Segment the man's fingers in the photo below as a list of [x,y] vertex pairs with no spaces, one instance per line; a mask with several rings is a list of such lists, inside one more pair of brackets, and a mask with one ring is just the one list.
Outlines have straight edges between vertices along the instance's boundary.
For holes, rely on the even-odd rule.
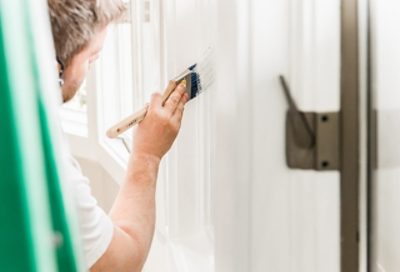
[[181,98],[173,114],[174,116],[175,114],[176,113],[183,112],[185,105],[188,101],[189,99],[189,95],[185,92],[181,97]]
[[158,108],[162,106],[162,98],[161,94],[156,92],[157,93],[153,93],[151,97],[150,105],[150,109],[153,109]]
[[185,106],[188,100],[188,96],[187,95],[183,95],[172,117],[172,120],[180,124],[182,119]]
[[186,89],[181,83],[173,92],[167,100],[164,107],[165,107],[166,110],[170,112],[170,113],[172,116],[181,100],[181,99],[186,91]]

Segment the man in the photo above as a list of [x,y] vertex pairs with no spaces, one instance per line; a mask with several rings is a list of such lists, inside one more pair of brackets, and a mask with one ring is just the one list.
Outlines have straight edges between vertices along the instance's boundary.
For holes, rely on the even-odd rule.
[[[147,257],[153,236],[155,220],[155,194],[157,175],[160,161],[172,145],[180,128],[184,107],[189,98],[185,91],[185,85],[179,85],[163,106],[161,99],[161,95],[157,93],[152,96],[147,116],[138,126],[134,140],[133,147],[134,151],[130,158],[126,177],[109,215],[105,214],[97,205],[96,201],[91,194],[87,179],[82,175],[76,162],[71,156],[67,158],[67,182],[71,183],[77,200],[80,226],[87,265],[93,271],[140,271]],[[121,0],[48,0],[49,10],[55,47],[60,70],[60,82],[62,82],[62,93],[64,102],[68,101],[74,96],[85,77],[91,63],[97,59],[102,48],[106,34],[108,25],[123,16],[125,8]]]

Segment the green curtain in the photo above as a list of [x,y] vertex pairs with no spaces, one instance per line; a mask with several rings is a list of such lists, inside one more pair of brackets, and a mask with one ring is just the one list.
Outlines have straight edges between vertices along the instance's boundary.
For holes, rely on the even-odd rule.
[[57,86],[49,83],[53,81],[50,72],[56,66],[50,61],[39,58],[45,54],[53,54],[48,49],[51,42],[50,35],[42,35],[50,32],[46,0],[0,0],[0,202],[0,271],[84,271],[79,252],[79,239],[73,209],[66,199],[60,173],[57,134],[55,127],[51,104],[54,100],[49,99],[50,92],[57,92]]

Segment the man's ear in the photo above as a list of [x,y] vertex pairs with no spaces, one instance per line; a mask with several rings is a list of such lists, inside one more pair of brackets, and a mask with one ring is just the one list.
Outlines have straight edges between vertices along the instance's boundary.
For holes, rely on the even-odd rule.
[[58,79],[60,87],[62,87],[64,84],[63,76],[65,67],[62,61],[57,57],[56,60],[58,64],[57,66],[58,70],[59,79]]

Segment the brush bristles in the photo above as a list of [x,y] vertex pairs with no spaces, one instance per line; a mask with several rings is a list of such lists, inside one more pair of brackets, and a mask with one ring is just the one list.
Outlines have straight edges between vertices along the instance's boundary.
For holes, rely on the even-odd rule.
[[190,98],[192,99],[197,96],[200,92],[202,88],[200,77],[198,73],[194,72],[192,73],[191,74],[191,96]]
[[215,79],[214,74],[215,76],[214,60],[212,50],[208,49],[202,61],[187,68],[192,71],[191,78],[191,99],[199,95],[202,91],[207,89],[213,84]]

